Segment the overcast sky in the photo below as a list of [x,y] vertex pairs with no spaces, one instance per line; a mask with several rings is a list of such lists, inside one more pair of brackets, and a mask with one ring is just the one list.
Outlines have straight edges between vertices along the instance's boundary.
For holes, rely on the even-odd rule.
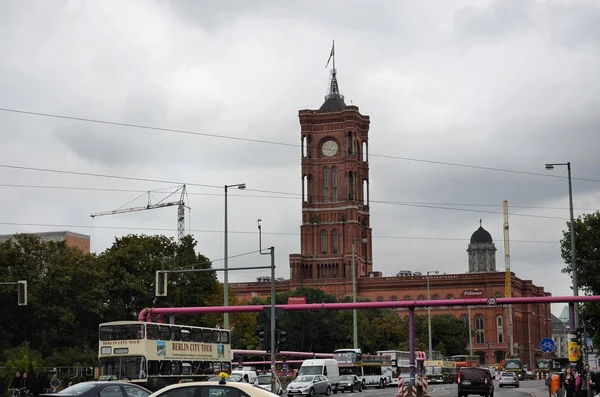
[[[180,182],[189,184],[191,215],[187,220],[202,253],[215,260],[223,257],[223,185],[246,182],[249,190],[229,192],[230,256],[257,250],[256,219],[263,219],[264,244],[276,246],[277,276],[289,278],[288,254],[299,252],[300,194],[301,190],[298,109],[318,109],[327,90],[329,71],[325,66],[334,38],[340,91],[371,118],[370,157],[374,268],[389,277],[400,270],[467,272],[467,242],[481,220],[496,242],[498,267],[503,270],[502,200],[510,201],[511,270],[556,295],[570,295],[570,278],[560,272],[563,266],[558,243],[568,217],[568,186],[565,167],[546,172],[543,163],[572,161],[574,179],[573,185],[576,214],[600,209],[600,113],[600,3],[596,1],[352,1],[233,1],[205,2],[191,1],[74,1],[0,2],[0,108],[61,115],[289,144],[287,146],[44,117],[0,111],[0,164],[163,180],[169,184],[0,168],[0,233],[70,230],[92,236],[92,251],[102,252],[118,237],[129,233],[163,233],[176,236],[176,207],[91,219],[90,214],[123,206],[145,191],[164,188],[172,193]],[[268,264],[268,258],[254,254],[229,260],[232,267]],[[9,184],[131,190],[118,192],[16,187]],[[420,160],[522,171],[533,175],[430,163]],[[231,281],[253,281],[257,272],[230,273]],[[144,197],[131,205],[146,205]],[[153,201],[166,195],[152,194]]]

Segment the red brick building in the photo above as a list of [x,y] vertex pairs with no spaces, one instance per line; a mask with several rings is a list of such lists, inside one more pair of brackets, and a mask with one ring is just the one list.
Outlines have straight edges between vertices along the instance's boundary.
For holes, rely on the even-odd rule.
[[[338,87],[335,71],[333,69],[329,93],[319,110],[299,110],[302,150],[302,216],[300,254],[290,254],[290,279],[276,282],[276,291],[285,291],[303,286],[315,287],[339,297],[352,295],[353,258],[356,266],[357,295],[378,301],[395,300],[424,300],[429,294],[432,299],[453,299],[473,297],[499,297],[504,295],[505,273],[496,271],[496,248],[491,236],[481,225],[472,235],[467,247],[468,272],[463,274],[423,275],[406,271],[395,277],[382,277],[381,272],[373,271],[373,261],[369,207],[369,173],[368,150],[369,116],[361,114],[357,106],[346,105]],[[482,363],[493,364],[501,361],[508,350],[508,329],[506,309],[499,307],[457,307],[432,309],[432,315],[448,313],[468,321],[469,312],[473,334],[473,353],[480,356]],[[551,320],[550,305],[533,304],[513,306],[513,330],[514,352],[527,364],[534,364],[534,360],[543,356],[539,348],[541,338],[551,335]],[[253,296],[270,296],[270,281],[231,284],[236,296],[244,300]],[[511,272],[512,296],[546,296],[550,294],[528,280],[521,280]],[[399,310],[400,316],[408,315],[407,310]]]
[[[29,233],[39,237],[41,241],[65,241],[67,246],[70,246],[79,249],[85,253],[90,253],[90,236],[82,234],[66,231],[59,231],[55,232]],[[6,241],[15,236],[13,235],[0,235],[0,242]]]

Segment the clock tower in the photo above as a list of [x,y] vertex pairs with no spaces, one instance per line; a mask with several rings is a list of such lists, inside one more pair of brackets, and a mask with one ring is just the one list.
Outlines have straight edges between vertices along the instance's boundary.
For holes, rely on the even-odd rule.
[[313,284],[317,280],[327,280],[327,283],[348,285],[352,277],[353,257],[357,277],[366,276],[372,272],[372,233],[370,225],[369,198],[368,135],[370,121],[369,116],[362,115],[357,106],[347,105],[340,94],[334,65],[332,69],[329,92],[319,110],[299,110],[299,118],[301,129],[302,202],[301,253],[290,255],[291,282],[296,285]]

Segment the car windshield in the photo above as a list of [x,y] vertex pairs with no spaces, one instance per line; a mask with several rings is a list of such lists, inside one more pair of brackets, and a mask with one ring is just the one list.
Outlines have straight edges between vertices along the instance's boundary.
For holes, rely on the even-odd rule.
[[258,384],[261,385],[265,385],[270,384],[272,377],[269,375],[265,376],[259,376],[258,379]]
[[55,394],[74,394],[76,395],[81,394],[90,390],[94,388],[96,384],[87,382],[83,382],[74,385],[63,390]]
[[295,380],[298,382],[303,382],[301,383],[308,382],[312,382],[314,378],[313,376],[300,376]]
[[343,375],[345,376],[341,376],[340,379],[342,381],[352,381],[353,377],[348,375]]

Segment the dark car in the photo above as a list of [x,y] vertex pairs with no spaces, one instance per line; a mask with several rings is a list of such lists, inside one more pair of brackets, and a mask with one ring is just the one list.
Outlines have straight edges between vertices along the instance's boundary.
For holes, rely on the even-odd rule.
[[348,391],[352,392],[357,391],[362,392],[363,386],[361,380],[355,375],[342,375],[339,379],[339,386],[338,388],[341,392]]
[[458,397],[465,397],[471,394],[479,395],[487,397],[493,397],[494,393],[494,388],[493,379],[490,370],[486,368],[461,368],[458,374]]
[[142,387],[132,383],[111,381],[90,381],[76,384],[56,393],[52,393],[40,394],[40,396],[49,397],[106,397],[148,397],[151,393],[150,391]]

